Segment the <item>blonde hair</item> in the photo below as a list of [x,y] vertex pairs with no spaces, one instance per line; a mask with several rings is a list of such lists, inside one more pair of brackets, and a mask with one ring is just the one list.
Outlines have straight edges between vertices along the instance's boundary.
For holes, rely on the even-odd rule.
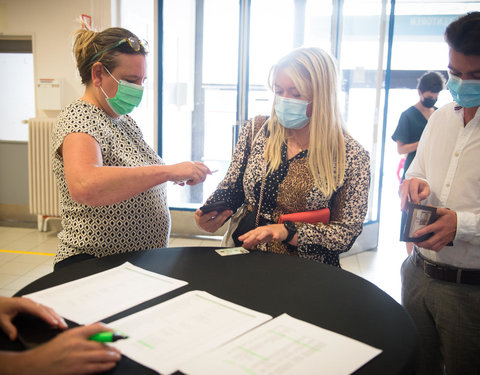
[[[138,40],[137,36],[128,30],[120,27],[112,27],[99,32],[94,31],[87,28],[77,30],[74,36],[73,52],[77,63],[77,67],[83,84],[88,85],[91,81],[91,69],[94,63],[99,61],[110,71],[114,70],[118,65],[118,58],[119,53],[136,54],[146,55],[146,52],[142,44],[139,51],[134,51],[128,43],[123,43],[113,49],[105,50],[110,47],[114,45],[123,39],[133,37]],[[104,50],[106,51],[92,61],[92,58],[99,52]]]
[[[308,152],[308,162],[315,184],[326,197],[330,197],[343,182],[345,171],[345,150],[343,121],[339,108],[337,89],[337,70],[333,58],[320,48],[300,48],[294,50],[280,60],[272,68],[269,75],[269,82],[273,91],[278,73],[282,71],[290,77],[299,93],[312,103],[312,115],[310,121],[310,136]],[[281,164],[281,148],[286,139],[286,132],[284,127],[280,125],[274,108],[275,103],[267,126],[270,133],[266,146],[265,157],[269,162],[268,174],[274,172]]]

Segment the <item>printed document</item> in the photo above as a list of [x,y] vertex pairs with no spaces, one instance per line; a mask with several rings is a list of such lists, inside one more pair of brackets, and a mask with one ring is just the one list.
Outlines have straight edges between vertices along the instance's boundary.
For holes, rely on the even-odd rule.
[[250,374],[301,375],[318,374],[341,375],[350,374],[381,353],[380,350],[355,340],[283,314],[276,318],[225,344],[182,365],[179,369],[184,373],[190,375],[241,375]]
[[79,324],[88,324],[99,321],[141,303],[176,289],[189,283],[168,277],[136,266],[127,262],[122,265],[99,273],[30,294],[24,295],[36,302],[46,305],[52,308],[63,317]]
[[271,316],[249,309],[216,297],[203,291],[191,291],[157,305],[108,324],[110,327],[129,336],[127,340],[121,340],[111,344],[119,349],[123,354],[140,363],[162,374],[170,374],[179,369],[180,365],[193,358],[218,346],[271,319]]

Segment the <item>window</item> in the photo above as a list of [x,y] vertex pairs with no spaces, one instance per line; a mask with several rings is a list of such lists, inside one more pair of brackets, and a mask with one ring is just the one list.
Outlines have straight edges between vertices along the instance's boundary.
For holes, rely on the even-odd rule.
[[[350,130],[371,153],[375,146],[374,135],[375,115],[378,111],[379,101],[377,80],[378,58],[380,39],[380,26],[381,0],[371,0],[359,6],[356,1],[345,1],[344,29],[339,26],[338,3],[330,0],[254,0],[248,1],[226,0],[164,0],[163,5],[163,81],[162,156],[168,164],[189,160],[200,160],[219,172],[207,178],[206,183],[192,187],[184,187],[168,184],[169,206],[179,208],[197,208],[213,191],[226,172],[239,126],[247,119],[259,114],[270,115],[273,95],[267,83],[270,67],[293,48],[303,46],[317,46],[338,55],[344,83],[344,116],[353,123]],[[369,214],[369,220],[377,220],[377,213],[374,208]],[[361,77],[368,79],[360,84]],[[377,173],[377,182],[371,186],[379,186]]]
[[328,0],[299,1],[287,0],[253,0],[251,8],[249,63],[248,118],[258,115],[269,115],[272,109],[273,95],[267,81],[270,69],[275,62],[294,48],[304,46],[318,46],[330,52],[330,22],[332,14],[332,2]]
[[[398,164],[384,158],[386,144],[394,144],[389,138],[393,131],[394,119],[416,95],[416,78],[425,70],[445,70],[448,56],[443,34],[446,25],[456,16],[478,8],[480,1],[433,1],[399,0],[395,2],[383,0],[163,0],[163,9],[163,96],[161,125],[163,158],[169,164],[190,160],[202,160],[212,169],[219,169],[218,173],[208,177],[206,183],[193,187],[167,186],[170,207],[193,209],[198,207],[212,192],[227,170],[236,136],[243,121],[258,114],[270,114],[273,95],[267,84],[268,73],[273,63],[293,48],[301,46],[316,46],[329,51],[337,58],[340,74],[342,108],[347,130],[370,152],[372,174],[369,207],[366,220],[365,232],[377,241],[383,169],[395,171]],[[388,203],[396,205],[388,212],[399,212],[397,197],[398,179],[396,185],[389,184]],[[395,11],[394,37],[389,39],[391,10]],[[451,100],[446,91],[440,96],[439,105]],[[364,248],[376,247],[376,242],[367,245],[362,241]],[[389,112],[386,120],[383,112]]]
[[[401,113],[419,101],[417,90],[417,80],[425,71],[437,71],[441,73],[447,78],[448,54],[448,47],[444,40],[444,34],[446,26],[459,16],[468,12],[478,10],[480,2],[476,1],[454,1],[432,2],[396,0],[390,76],[390,83],[388,101],[388,114],[386,120],[382,197],[382,205],[386,206],[385,212],[398,212],[399,202],[397,193],[399,184],[397,170],[401,157],[397,151],[397,145],[391,138],[397,126]],[[436,105],[438,108],[453,100],[447,89],[440,92]],[[398,213],[398,222],[400,217]]]
[[207,178],[206,182],[192,187],[169,184],[168,189],[169,206],[196,209],[214,189],[227,170],[232,152],[232,130],[235,124],[237,96],[238,36],[239,2],[232,0],[165,0],[163,4],[164,24],[163,45],[164,49],[163,72],[163,82],[162,156],[167,165],[190,160],[199,160],[204,162],[212,169],[219,169],[217,173]]
[[167,187],[170,207],[196,208],[211,194],[226,172],[229,165],[239,123],[258,114],[270,114],[273,95],[267,85],[268,73],[273,63],[290,50],[306,43],[313,44],[321,43],[323,48],[330,49],[330,22],[332,5],[330,0],[255,0],[249,1],[227,0],[163,0],[164,43],[163,80],[162,156],[168,164],[189,160],[202,160],[212,169],[219,169],[218,173],[208,177],[205,183],[194,187],[181,187],[171,184]]
[[156,140],[155,107],[155,97],[154,93],[155,81],[154,65],[156,50],[154,30],[154,0],[137,0],[135,1],[120,1],[120,25],[136,34],[139,38],[147,41],[149,53],[147,55],[147,78],[144,84],[144,89],[142,101],[138,107],[132,112],[132,116],[141,130],[147,143],[156,150]]

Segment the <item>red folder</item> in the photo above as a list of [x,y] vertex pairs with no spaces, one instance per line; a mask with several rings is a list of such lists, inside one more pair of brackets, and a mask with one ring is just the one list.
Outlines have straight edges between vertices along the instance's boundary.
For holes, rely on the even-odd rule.
[[312,224],[320,222],[326,224],[329,222],[330,216],[330,212],[329,208],[320,209],[320,210],[300,212],[288,214],[280,215],[278,223],[280,224],[285,221],[300,222],[310,223]]

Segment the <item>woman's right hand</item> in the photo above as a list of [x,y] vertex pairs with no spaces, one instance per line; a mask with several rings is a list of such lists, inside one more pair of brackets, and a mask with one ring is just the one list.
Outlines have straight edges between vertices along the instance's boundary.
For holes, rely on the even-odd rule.
[[197,209],[195,213],[195,220],[198,226],[202,229],[210,233],[212,233],[218,230],[233,213],[233,211],[228,209],[221,212],[213,211],[207,213],[203,213],[200,209]]
[[212,173],[208,167],[204,163],[200,162],[194,162],[189,161],[180,163],[167,166],[169,169],[169,176],[168,180],[175,182],[183,186],[186,182],[187,185],[195,185],[204,181],[205,181],[207,175]]

